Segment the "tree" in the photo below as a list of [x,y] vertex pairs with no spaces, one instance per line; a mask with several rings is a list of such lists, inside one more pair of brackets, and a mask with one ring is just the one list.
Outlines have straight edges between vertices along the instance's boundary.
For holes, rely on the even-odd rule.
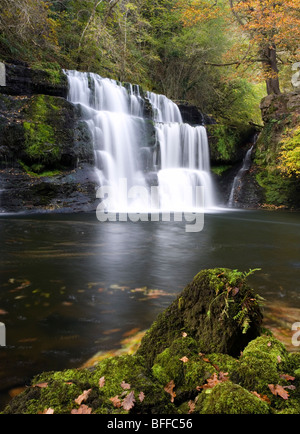
[[22,60],[30,61],[48,57],[48,60],[55,60],[59,53],[59,48],[56,33],[56,24],[49,12],[49,6],[48,2],[40,0],[1,0],[0,9],[0,52],[3,58],[16,57]]
[[[214,1],[204,0],[192,0],[186,1],[178,0],[178,4],[182,11],[184,25],[188,26],[214,19],[218,16],[227,16],[227,30],[232,36],[234,43],[220,61],[209,65],[220,66],[233,66],[241,72],[241,66],[248,67],[260,63],[262,76],[265,80],[268,94],[280,94],[279,78],[280,66],[294,62],[299,53],[300,31],[300,0],[227,0],[218,0]],[[228,6],[231,13],[228,15]]]
[[279,64],[291,63],[296,56],[299,49],[300,35],[300,0],[229,0],[230,8],[242,34],[246,34],[249,38],[249,44],[241,62],[261,62],[263,75],[265,80],[268,94],[280,94],[279,77]]

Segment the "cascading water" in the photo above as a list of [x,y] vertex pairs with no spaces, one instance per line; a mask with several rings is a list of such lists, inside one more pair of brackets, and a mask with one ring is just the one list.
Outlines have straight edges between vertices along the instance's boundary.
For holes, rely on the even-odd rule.
[[242,179],[244,175],[249,169],[251,165],[251,159],[253,147],[255,145],[252,145],[250,149],[248,149],[244,158],[242,166],[237,174],[234,179],[231,190],[228,202],[228,206],[230,207],[234,207],[237,199],[237,197],[242,185]]
[[[120,187],[120,179],[126,179],[128,189],[138,186],[150,190],[149,177],[157,184],[159,196],[158,210],[179,211],[195,208],[195,196],[191,193],[198,185],[203,187],[205,209],[215,207],[214,192],[210,173],[209,150],[206,131],[203,126],[193,127],[183,122],[178,106],[166,97],[148,92],[141,98],[139,86],[123,86],[114,80],[103,78],[96,74],[73,71],[66,71],[69,83],[69,101],[80,106],[83,119],[87,122],[93,139],[95,158],[95,168],[99,181],[99,186],[109,185],[114,193],[110,195],[109,209],[118,212],[129,211],[148,212],[152,210],[150,202],[145,203],[138,195],[129,201]],[[144,117],[145,99],[151,105],[153,114],[151,125],[155,133],[155,143],[147,143],[149,120]],[[141,154],[147,162],[142,164]]]

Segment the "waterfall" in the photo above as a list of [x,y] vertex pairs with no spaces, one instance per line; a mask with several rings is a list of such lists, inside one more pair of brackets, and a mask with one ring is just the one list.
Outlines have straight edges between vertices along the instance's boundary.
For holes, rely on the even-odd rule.
[[253,147],[255,145],[252,145],[245,155],[242,166],[235,177],[232,186],[228,202],[228,206],[230,207],[234,207],[235,206],[235,202],[236,200],[242,185],[242,179],[244,175],[249,169],[251,165],[251,159]]
[[[69,84],[68,100],[80,107],[82,119],[86,121],[92,135],[95,159],[95,169],[99,182],[99,186],[109,186],[111,190],[108,208],[118,212],[129,211],[150,212],[153,205],[140,196],[124,197],[124,191],[119,181],[126,179],[126,188],[142,191],[150,191],[152,185],[157,185],[159,200],[157,209],[171,211],[191,209],[196,206],[194,191],[197,186],[203,188],[205,208],[214,207],[214,191],[210,174],[209,150],[206,129],[202,126],[193,127],[183,122],[178,106],[164,95],[159,95],[152,92],[141,93],[139,86],[128,84],[124,86],[114,80],[103,78],[96,74],[73,71],[65,71]],[[150,121],[144,116],[145,100],[151,106],[153,115]],[[154,143],[148,143],[149,130],[149,121],[155,137]]]

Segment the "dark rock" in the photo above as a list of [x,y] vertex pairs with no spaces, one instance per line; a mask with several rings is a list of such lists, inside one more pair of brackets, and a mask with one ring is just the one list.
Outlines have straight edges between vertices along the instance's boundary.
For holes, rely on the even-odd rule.
[[74,170],[64,171],[55,175],[47,176],[32,176],[17,168],[4,169],[0,170],[0,183],[1,187],[0,198],[0,213],[17,213],[24,212],[28,213],[71,212],[86,212],[95,211],[99,201],[96,197],[96,190],[98,186],[97,179],[94,174],[90,165],[84,164]]
[[197,274],[193,280],[164,312],[160,314],[144,337],[137,353],[145,358],[150,367],[153,363],[155,357],[171,344],[174,340],[180,337],[185,333],[197,341],[201,352],[205,353],[214,352],[224,353],[236,357],[250,341],[260,335],[262,316],[257,298],[246,282],[245,275],[235,270],[221,269],[212,270],[204,270]]
[[62,71],[56,71],[55,76],[51,71],[34,69],[30,68],[23,64],[5,64],[6,76],[6,86],[2,86],[0,89],[2,94],[15,95],[23,95],[30,96],[34,94],[40,94],[56,96],[66,97],[68,92],[68,83],[67,78]]

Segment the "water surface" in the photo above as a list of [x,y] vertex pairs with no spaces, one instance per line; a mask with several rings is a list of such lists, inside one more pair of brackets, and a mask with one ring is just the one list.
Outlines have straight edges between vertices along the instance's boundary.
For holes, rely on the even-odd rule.
[[1,216],[0,223],[1,248],[0,283],[0,321],[6,324],[7,338],[7,347],[0,347],[0,409],[8,399],[7,391],[28,382],[32,376],[44,370],[55,370],[79,366],[96,352],[118,348],[123,337],[134,329],[144,330],[149,327],[159,312],[166,308],[187,283],[201,270],[206,268],[225,267],[242,270],[260,268],[249,279],[254,289],[270,303],[283,303],[294,308],[300,308],[300,213],[260,211],[225,211],[205,215],[204,229],[198,233],[185,232],[185,222],[112,222],[100,223],[94,214],[21,216]]

